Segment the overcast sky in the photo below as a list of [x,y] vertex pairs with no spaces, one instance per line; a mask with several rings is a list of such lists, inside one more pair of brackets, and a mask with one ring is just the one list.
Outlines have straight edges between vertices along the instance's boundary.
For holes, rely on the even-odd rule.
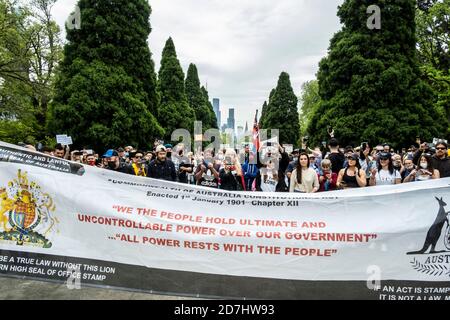
[[[320,58],[325,57],[331,36],[341,28],[336,14],[337,8],[344,0],[153,0],[149,0],[153,12],[150,18],[153,30],[149,38],[149,45],[158,71],[163,47],[168,37],[173,38],[182,67],[185,73],[190,62],[197,64],[201,83],[208,86],[210,98],[220,98],[223,123],[228,116],[228,109],[233,106],[236,110],[236,126],[243,125],[248,121],[251,128],[256,108],[260,109],[270,92],[276,85],[280,72],[285,71],[289,73],[295,93],[299,96],[302,83],[315,78]],[[64,29],[64,23],[78,0],[58,0],[53,11],[56,20]]]

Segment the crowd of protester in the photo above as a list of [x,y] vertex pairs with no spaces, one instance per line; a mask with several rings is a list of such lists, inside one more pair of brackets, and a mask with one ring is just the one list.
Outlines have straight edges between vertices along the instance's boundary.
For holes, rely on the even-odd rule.
[[253,152],[248,144],[242,150],[226,149],[220,150],[216,153],[210,148],[196,154],[186,151],[182,144],[175,146],[156,142],[152,150],[146,151],[137,150],[130,146],[108,150],[103,154],[97,154],[92,150],[70,150],[67,146],[57,145],[54,149],[44,148],[43,152],[60,158],[127,174],[227,190],[241,191],[292,192],[306,193],[323,192],[334,190],[405,183],[450,177],[450,154],[446,141],[439,141],[431,147],[426,143],[418,143],[397,153],[387,144],[381,144],[371,148],[367,142],[355,147],[349,146],[341,148],[337,139],[331,138],[326,147],[310,149],[307,145],[288,154],[280,144],[261,148],[260,152]]

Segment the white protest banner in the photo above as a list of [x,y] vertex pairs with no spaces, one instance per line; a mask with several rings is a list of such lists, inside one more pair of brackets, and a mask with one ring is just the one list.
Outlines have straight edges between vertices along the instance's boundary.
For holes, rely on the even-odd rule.
[[58,143],[59,143],[66,146],[71,145],[73,144],[72,137],[70,137],[66,135],[56,135],[57,144]]
[[73,163],[0,142],[0,274],[63,282],[77,276],[82,286],[105,286],[145,291],[239,298],[312,299],[340,298],[345,299],[450,299],[450,251],[448,220],[450,205],[450,179],[411,183],[397,186],[375,187],[308,195],[300,194],[229,192],[132,176]]
[[293,145],[289,144],[284,144],[283,147],[284,148],[286,153],[291,154],[293,153],[294,147]]

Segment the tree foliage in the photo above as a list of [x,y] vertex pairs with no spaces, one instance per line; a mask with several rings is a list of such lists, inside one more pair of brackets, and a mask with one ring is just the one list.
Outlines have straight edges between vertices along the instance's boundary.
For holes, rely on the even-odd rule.
[[342,144],[358,144],[362,141],[376,142],[385,141],[394,146],[404,146],[414,142],[416,135],[427,141],[443,131],[443,125],[433,120],[438,117],[438,112],[433,104],[433,92],[426,82],[421,80],[419,66],[416,56],[415,17],[415,0],[381,1],[377,3],[381,7],[382,26],[380,30],[367,28],[367,2],[362,0],[346,0],[337,12],[344,27],[331,39],[328,56],[320,62],[318,75],[319,85],[319,93],[323,101],[312,118],[308,131],[311,135],[313,143],[318,144],[327,137],[327,126],[330,125],[334,128],[336,136],[341,139]]
[[306,136],[307,134],[306,129],[311,123],[312,118],[317,111],[321,103],[321,99],[319,93],[319,86],[317,80],[314,80],[306,82],[302,85],[302,94],[300,100],[301,105],[300,110],[301,110],[300,115],[300,120],[301,136]]
[[15,143],[25,140],[31,141],[44,139],[46,134],[45,125],[48,106],[54,94],[54,88],[55,70],[62,56],[62,47],[59,27],[53,19],[51,12],[56,0],[34,0],[25,2],[10,0],[0,0],[0,111],[2,120],[0,124],[0,139]]
[[299,141],[300,128],[299,123],[298,104],[298,100],[294,92],[291,84],[289,75],[285,72],[281,72],[276,89],[272,91],[269,103],[266,108],[266,112],[263,112],[263,129],[277,129],[280,131],[279,142],[282,144],[292,143],[297,144]]
[[162,55],[161,66],[159,73],[158,89],[161,97],[160,107],[158,111],[158,119],[166,131],[165,139],[170,140],[172,132],[177,129],[185,129],[192,132],[195,115],[194,111],[190,106],[185,91],[184,74],[177,56],[175,46],[171,37],[166,42]]
[[[421,69],[423,77],[433,89],[435,98],[435,107],[441,115],[440,117],[443,121],[447,120],[447,128],[446,137],[450,140],[450,54],[449,50],[450,46],[450,0],[429,0],[427,1],[419,1],[416,13],[416,21],[418,58],[421,64]],[[444,134],[438,137],[444,137]]]
[[70,134],[78,145],[97,148],[114,147],[127,143],[142,147],[151,146],[154,138],[164,134],[154,115],[157,110],[156,77],[147,39],[151,30],[149,19],[151,8],[146,0],[79,0],[78,4],[81,12],[81,29],[66,30],[68,42],[64,49],[64,56],[56,88],[56,95],[51,107],[48,124],[49,131],[55,134]]
[[204,131],[208,129],[213,127],[217,127],[215,119],[216,118],[211,104],[209,101],[208,94],[205,88],[201,87],[197,68],[194,64],[190,64],[189,66],[185,83],[186,93],[187,98],[190,106],[193,110],[195,114],[195,119],[202,122],[202,126]]

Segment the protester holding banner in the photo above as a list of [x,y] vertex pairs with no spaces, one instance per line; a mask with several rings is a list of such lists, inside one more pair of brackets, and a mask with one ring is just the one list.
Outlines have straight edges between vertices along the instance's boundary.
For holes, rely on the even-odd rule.
[[314,193],[318,191],[320,187],[318,178],[317,174],[314,169],[310,168],[310,162],[309,157],[307,153],[304,152],[300,154],[296,169],[292,173],[290,180],[290,192],[309,193]]

